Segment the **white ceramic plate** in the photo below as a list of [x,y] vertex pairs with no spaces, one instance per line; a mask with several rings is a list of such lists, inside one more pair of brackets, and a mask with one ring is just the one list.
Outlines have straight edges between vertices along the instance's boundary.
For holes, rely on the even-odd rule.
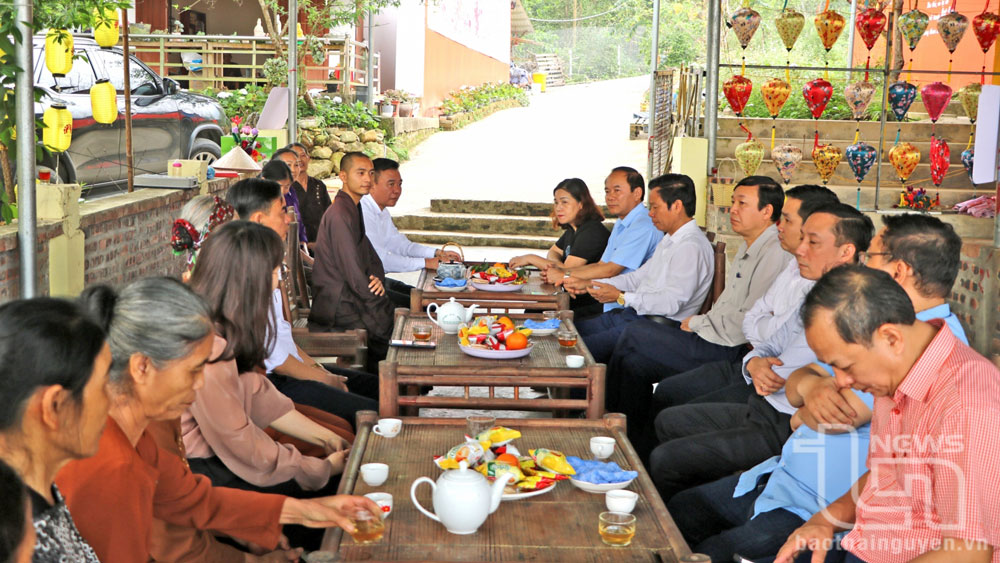
[[484,280],[472,280],[471,282],[474,286],[475,289],[491,292],[517,292],[521,291],[525,284],[494,284]]
[[469,347],[459,345],[462,352],[473,357],[488,359],[513,359],[525,357],[529,355],[533,346],[529,340],[529,344],[526,348],[517,350],[491,350],[469,346]]
[[468,288],[468,283],[464,286],[457,287],[449,286],[442,286],[435,283],[434,286],[437,290],[447,292],[459,292],[464,291]]
[[594,493],[603,493],[612,490],[622,489],[628,486],[635,478],[629,480],[617,483],[599,484],[595,484],[577,480],[571,477],[570,482],[575,486],[587,492]]
[[559,329],[532,329],[532,336],[548,336],[553,334]]
[[512,500],[516,500],[533,497],[547,493],[554,489],[558,483],[558,480],[551,485],[543,489],[520,493],[511,493],[502,495],[501,500],[505,501]]

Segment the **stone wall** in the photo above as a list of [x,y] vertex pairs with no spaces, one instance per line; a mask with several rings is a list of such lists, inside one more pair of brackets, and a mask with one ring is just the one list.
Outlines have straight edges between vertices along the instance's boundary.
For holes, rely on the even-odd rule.
[[386,134],[382,129],[349,129],[337,127],[317,127],[314,122],[308,121],[304,124],[300,124],[299,140],[310,150],[311,161],[308,168],[309,175],[321,180],[336,175],[340,170],[340,161],[347,152],[363,152],[374,158],[383,157],[398,161],[399,157],[385,144]]
[[[104,283],[119,286],[139,278],[154,275],[178,275],[184,268],[184,258],[173,254],[169,246],[170,226],[186,202],[198,194],[197,190],[140,189],[131,194],[122,194],[80,204],[80,228],[85,234],[84,279],[86,284]],[[0,230],[0,302],[18,298],[20,294],[20,259],[16,226],[2,226]],[[37,228],[37,254],[38,294],[49,295],[49,241],[63,234],[63,223],[59,221],[39,221]],[[207,193],[224,194],[233,181],[228,179],[210,181],[206,186]]]
[[997,360],[1000,359],[1000,248],[994,248],[989,240],[973,239],[964,241],[962,252],[962,259],[958,277],[953,289],[950,301],[953,310],[960,319],[967,332],[970,343],[976,350]]

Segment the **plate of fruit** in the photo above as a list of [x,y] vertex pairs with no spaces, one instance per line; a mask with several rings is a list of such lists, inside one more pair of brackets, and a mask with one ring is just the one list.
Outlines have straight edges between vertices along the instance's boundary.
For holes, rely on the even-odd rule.
[[470,269],[470,281],[476,289],[495,292],[515,292],[520,291],[526,282],[528,275],[525,269],[512,269],[505,263],[495,263],[491,265],[487,263],[473,265]]
[[531,329],[519,328],[507,317],[484,316],[476,318],[470,325],[461,325],[458,334],[460,348],[463,353],[475,357],[487,359],[513,359],[525,357],[529,355],[533,346],[530,337],[532,333]]

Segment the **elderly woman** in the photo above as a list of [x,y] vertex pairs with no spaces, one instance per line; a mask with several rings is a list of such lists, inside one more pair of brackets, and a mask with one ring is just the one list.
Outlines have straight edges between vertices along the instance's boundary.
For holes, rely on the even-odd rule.
[[233,219],[235,215],[235,209],[217,196],[205,195],[199,195],[188,201],[181,210],[181,216],[173,223],[171,231],[171,246],[175,255],[186,254],[187,271],[184,276],[189,277],[201,245],[213,230],[220,225]]
[[[116,302],[107,289],[97,289],[103,296],[89,295],[106,322],[117,320],[106,346],[102,327],[74,303],[48,298],[11,302],[0,307],[0,456],[18,471],[32,492],[36,539],[34,561],[75,561],[131,562],[149,560],[150,524],[154,516],[176,524],[214,530],[272,549],[278,542],[282,523],[302,523],[316,527],[336,525],[352,529],[348,515],[359,508],[378,510],[367,498],[341,496],[307,501],[211,487],[209,481],[190,472],[181,458],[158,449],[145,429],[154,420],[176,418],[193,398],[194,390],[203,384],[203,366],[208,360],[214,337],[204,304],[178,281],[152,278],[129,285]],[[143,353],[128,348],[145,342]]]

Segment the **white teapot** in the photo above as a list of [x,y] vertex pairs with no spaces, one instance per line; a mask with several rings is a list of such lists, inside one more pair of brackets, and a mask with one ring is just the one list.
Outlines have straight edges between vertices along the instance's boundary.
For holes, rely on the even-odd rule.
[[[463,323],[470,323],[476,310],[479,305],[473,304],[467,309],[458,303],[453,296],[449,301],[440,306],[436,303],[429,304],[427,308],[427,314],[429,319],[440,327],[445,334],[457,334],[460,327]],[[431,315],[433,307],[437,312],[437,320]]]
[[[474,470],[469,470],[467,462],[462,460],[459,469],[444,471],[435,484],[429,477],[421,477],[415,480],[411,487],[411,500],[418,509],[427,516],[443,524],[450,533],[462,535],[473,534],[499,506],[504,488],[507,484],[515,479],[514,474],[507,474],[496,479],[491,487],[483,475]],[[433,491],[432,498],[434,513],[430,512],[420,505],[416,497],[416,490],[423,481],[431,484]]]

